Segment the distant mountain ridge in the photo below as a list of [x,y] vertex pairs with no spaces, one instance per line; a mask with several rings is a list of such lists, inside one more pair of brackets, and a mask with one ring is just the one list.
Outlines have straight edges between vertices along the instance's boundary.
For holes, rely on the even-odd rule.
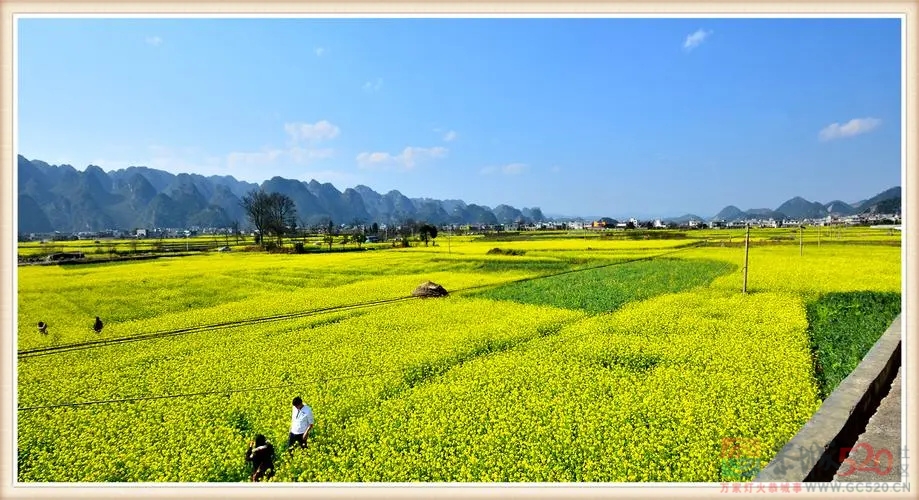
[[727,222],[748,219],[769,219],[780,220],[788,218],[794,219],[815,218],[821,218],[829,215],[840,216],[847,216],[862,213],[899,213],[902,208],[902,190],[900,186],[896,186],[867,199],[852,205],[839,200],[834,200],[825,204],[809,201],[799,196],[789,199],[774,210],[768,209],[749,209],[744,211],[733,205],[727,206],[709,220],[723,220]]
[[[340,191],[330,183],[308,182],[275,177],[258,184],[237,180],[231,176],[204,176],[197,174],[176,174],[141,166],[134,166],[106,173],[102,168],[91,164],[82,173],[70,165],[52,166],[40,160],[29,160],[20,155],[17,162],[18,178],[19,231],[23,233],[61,231],[94,231],[108,229],[211,227],[230,227],[235,220],[244,228],[249,226],[239,200],[248,192],[260,187],[267,191],[283,193],[294,201],[301,226],[323,225],[330,219],[337,224],[366,223],[397,224],[409,219],[437,224],[514,224],[518,222],[540,222],[548,219],[539,208],[516,208],[502,203],[493,208],[454,199],[409,198],[395,189],[382,195],[364,184]],[[765,208],[743,210],[730,204],[709,220],[774,219],[824,217],[829,214],[844,216],[859,213],[888,213],[901,211],[902,188],[897,186],[855,204],[835,200],[825,204],[794,197],[773,210]],[[704,220],[693,213],[663,220],[681,223],[691,219]]]
[[666,218],[662,220],[662,222],[669,223],[684,224],[689,222],[693,220],[702,222],[703,218],[697,215],[689,213],[691,214],[685,214],[681,216],[675,217]]
[[17,160],[18,178],[19,231],[23,233],[60,231],[64,232],[95,231],[107,229],[214,227],[229,227],[237,220],[243,228],[249,225],[239,201],[255,187],[287,195],[295,202],[300,226],[325,225],[330,218],[336,224],[364,223],[397,224],[410,219],[436,224],[513,224],[519,222],[541,222],[547,220],[539,208],[518,208],[503,204],[493,208],[467,203],[462,200],[410,199],[395,189],[381,195],[363,184],[340,191],[330,183],[304,182],[275,176],[259,184],[239,181],[231,176],[206,176],[184,173],[176,174],[141,166],[134,166],[106,173],[102,168],[91,164],[82,173],[70,165],[52,166],[40,160],[29,160],[20,155]]

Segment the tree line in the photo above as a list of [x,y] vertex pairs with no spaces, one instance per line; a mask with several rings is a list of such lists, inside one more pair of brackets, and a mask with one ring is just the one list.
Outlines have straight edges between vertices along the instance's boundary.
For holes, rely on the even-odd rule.
[[[259,187],[244,195],[240,203],[249,221],[257,232],[256,242],[264,247],[267,246],[268,238],[273,237],[277,245],[281,247],[284,235],[292,235],[305,228],[298,226],[298,218],[294,201],[289,196],[279,193],[268,193]],[[419,238],[426,246],[438,236],[438,228],[434,225],[409,219],[393,234],[400,236],[404,246],[408,246],[408,238],[417,232]],[[359,246],[367,241],[367,235],[362,231],[356,234],[342,236],[342,245],[353,242]],[[323,241],[331,250],[335,233],[334,222],[330,219],[327,224]],[[371,226],[371,233],[377,234],[381,228],[375,221]],[[391,231],[387,230],[387,238]]]

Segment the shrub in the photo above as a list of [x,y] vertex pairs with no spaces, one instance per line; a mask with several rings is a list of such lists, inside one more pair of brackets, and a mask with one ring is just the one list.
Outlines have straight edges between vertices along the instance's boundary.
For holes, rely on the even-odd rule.
[[523,255],[527,252],[523,250],[509,249],[504,249],[496,247],[497,248],[493,248],[486,253],[488,255],[505,255],[518,256]]

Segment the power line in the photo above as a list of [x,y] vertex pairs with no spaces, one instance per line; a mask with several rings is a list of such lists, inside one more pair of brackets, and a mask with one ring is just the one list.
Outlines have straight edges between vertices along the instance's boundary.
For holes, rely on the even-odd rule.
[[[81,407],[98,405],[181,398],[223,395],[248,392],[261,392],[330,381],[352,379],[391,374],[404,373],[406,368],[413,368],[409,366],[398,370],[379,370],[349,375],[317,378],[298,382],[251,388],[225,389],[162,395],[133,396],[129,397],[107,399],[24,407],[19,407],[17,411],[32,411],[46,409]],[[537,337],[525,339],[505,350],[492,351],[480,356],[474,356],[478,358],[501,353],[537,338]],[[561,322],[562,326],[572,323],[582,318],[576,318]],[[581,338],[585,333],[573,337]]]
[[[318,378],[291,383],[251,388],[227,389],[160,395],[133,396],[129,397],[108,399],[83,401],[79,402],[23,407],[18,408],[18,411],[31,411],[47,409],[93,406],[93,405],[123,403],[132,402],[207,396],[225,395],[248,392],[261,392],[330,381],[352,379],[391,374],[404,373],[405,368],[397,370],[380,370],[342,376]],[[506,351],[491,351],[482,356],[491,355]],[[581,318],[576,318],[562,323],[563,326]],[[521,344],[534,339],[524,339]]]
[[[19,359],[63,353],[93,348],[202,332],[279,321],[301,318],[320,314],[376,306],[418,298],[413,296],[403,296],[389,299],[383,299],[295,312],[191,327],[173,330],[169,330],[122,337],[81,342],[22,350],[16,352]],[[573,269],[542,275],[517,279],[495,284],[476,285],[456,290],[452,293],[461,293],[489,287],[502,286],[555,277],[568,274],[593,270],[643,261],[649,261],[679,252],[687,249],[699,247],[708,242],[712,238],[693,243],[656,255],[613,262],[596,266]]]
[[155,332],[117,338],[97,340],[52,346],[18,351],[19,358],[33,357],[58,353],[137,341],[148,340],[160,338],[249,325],[292,319],[297,319],[314,315],[373,306],[407,300],[415,297],[409,296],[328,307],[271,316],[259,317],[206,325],[202,325],[180,329]]
[[155,400],[205,396],[214,395],[226,395],[247,392],[258,392],[336,380],[340,380],[396,373],[400,370],[389,370],[334,377],[328,377],[277,385],[251,388],[214,390],[186,393],[159,395],[136,396],[123,398],[102,400],[94,400],[70,403],[23,407],[19,407],[17,411],[29,411],[70,407],[78,407],[95,405]]
[[[260,392],[334,380],[342,380],[397,373],[403,370],[384,370],[367,372],[358,374],[321,378],[284,384],[251,388],[212,390],[187,393],[160,395],[134,396],[130,397],[56,404],[24,407],[20,407],[17,411],[32,411],[44,409],[48,409],[91,406],[96,405],[195,397],[222,395],[249,392]],[[568,270],[550,275],[518,279],[496,285],[486,285],[490,286],[496,286],[550,277],[577,272],[597,269],[636,262],[650,260],[698,246],[701,244],[688,245],[675,250],[652,256],[621,261],[592,267],[573,270]],[[467,291],[483,287],[483,285],[461,289],[456,291]],[[390,302],[406,299],[404,297],[377,302]],[[568,324],[578,319],[563,322],[562,325]],[[586,333],[574,337],[579,338]],[[493,351],[485,355],[494,354]],[[364,303],[358,305],[368,305]]]

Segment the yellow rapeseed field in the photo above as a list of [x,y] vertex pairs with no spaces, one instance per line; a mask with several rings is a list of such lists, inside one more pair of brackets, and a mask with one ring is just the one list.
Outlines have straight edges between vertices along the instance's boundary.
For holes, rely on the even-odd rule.
[[[900,291],[900,247],[889,243],[892,236],[866,232],[861,240],[798,247],[769,240],[777,231],[760,233],[749,254],[748,295],[741,295],[743,252],[735,233],[712,231],[673,239],[605,239],[571,236],[506,241],[439,235],[436,246],[294,255],[235,252],[127,263],[19,268],[17,311],[17,478],[21,481],[243,481],[249,476],[242,457],[247,441],[260,432],[278,447],[276,481],[509,481],[673,482],[725,480],[720,453],[723,439],[752,438],[762,443],[757,460],[764,465],[800,428],[820,405],[809,348],[807,304],[827,291]],[[284,455],[291,398],[298,394],[312,407],[317,420],[308,450]],[[412,288],[430,279],[451,292],[447,298],[410,299]],[[579,309],[567,305],[565,292],[532,285],[541,281],[577,287]],[[90,329],[96,315],[106,322],[101,334]],[[50,324],[46,336],[36,331],[37,320]],[[494,248],[519,251],[488,254]]]

